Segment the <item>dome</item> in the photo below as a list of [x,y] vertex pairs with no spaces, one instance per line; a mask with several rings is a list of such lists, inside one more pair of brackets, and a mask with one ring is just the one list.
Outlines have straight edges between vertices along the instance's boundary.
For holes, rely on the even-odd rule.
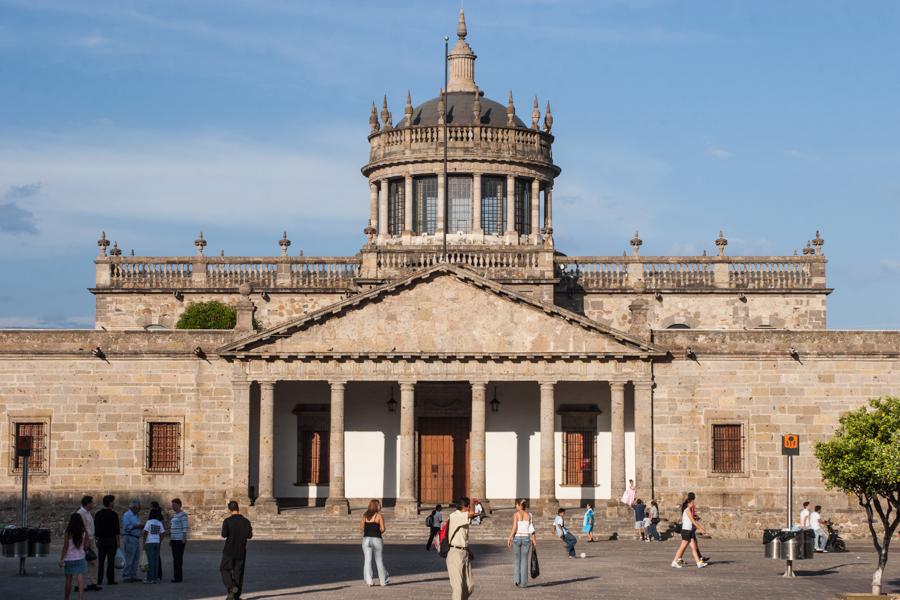
[[[473,109],[474,99],[474,93],[451,92],[447,94],[448,110],[448,125],[474,125]],[[502,104],[482,96],[480,100],[481,110],[480,125],[488,126],[503,127],[507,126],[507,108]],[[412,126],[434,126],[438,125],[440,97],[436,97],[414,108],[412,116]],[[515,127],[524,129],[528,129],[524,122],[516,116],[514,119]],[[408,127],[406,116],[394,128]]]

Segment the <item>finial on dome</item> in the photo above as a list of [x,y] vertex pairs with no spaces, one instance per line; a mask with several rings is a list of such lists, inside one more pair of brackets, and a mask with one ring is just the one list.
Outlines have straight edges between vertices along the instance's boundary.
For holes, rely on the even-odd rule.
[[464,10],[462,6],[460,9],[459,16],[456,33],[459,39],[464,40],[467,35],[467,29],[465,19]]
[[815,255],[822,255],[822,247],[826,241],[821,237],[819,230],[816,230],[815,236],[813,240],[811,240],[811,244],[814,248],[815,252]]
[[539,128],[540,114],[538,101],[538,97],[535,95],[534,100],[532,115],[532,129],[538,130]]
[[630,244],[632,247],[632,256],[639,256],[640,247],[644,243],[640,238],[637,230],[635,230],[633,238],[630,240]]
[[197,250],[197,256],[203,256],[203,251],[207,244],[207,242],[204,238],[203,232],[201,230],[197,239],[195,239],[194,244]]
[[473,124],[478,126],[481,122],[481,100],[480,102],[481,91],[476,87],[474,94],[473,107]]
[[406,125],[411,127],[412,123],[413,113],[413,109],[411,101],[411,93],[408,91],[406,99],[405,111]]
[[376,132],[380,130],[376,105],[373,100],[369,119],[370,129],[372,133]]
[[550,103],[548,99],[546,107],[544,122],[544,132],[550,133],[552,128],[553,122],[553,117],[551,111]]
[[446,112],[446,108],[444,96],[444,90],[442,87],[439,92],[438,111],[438,124],[443,125],[445,121]]
[[725,249],[728,244],[728,242],[724,235],[722,230],[720,230],[718,238],[714,242],[717,247],[719,256],[725,256]]
[[513,100],[513,95],[510,89],[508,97],[507,114],[507,126],[512,128],[515,124],[515,108]]
[[101,236],[97,241],[97,244],[100,250],[100,256],[107,256],[107,248],[110,244],[110,243],[106,236],[105,231],[102,231]]
[[122,253],[121,249],[118,246],[117,241],[114,241],[113,245],[109,252],[110,256],[120,256]]
[[285,231],[282,238],[278,242],[281,249],[281,256],[287,256],[288,249],[291,244],[291,240],[288,239],[286,231]]
[[388,129],[392,128],[392,116],[390,112],[387,107],[387,103],[386,94],[384,96],[382,109],[381,112],[381,118],[384,128]]

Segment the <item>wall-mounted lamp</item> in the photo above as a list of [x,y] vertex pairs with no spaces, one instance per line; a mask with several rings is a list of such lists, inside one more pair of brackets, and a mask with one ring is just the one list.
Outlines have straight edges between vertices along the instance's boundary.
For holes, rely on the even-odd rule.
[[106,359],[106,356],[104,352],[100,346],[94,348],[90,351],[93,356],[104,360]]
[[656,291],[655,294],[655,298],[657,301],[662,302],[663,298],[663,296],[661,292],[660,291]]
[[789,352],[790,356],[795,360],[800,360],[800,356],[799,351],[794,348],[795,347],[790,347]]
[[193,349],[193,354],[197,357],[201,359],[205,359],[206,358],[206,354],[202,348],[203,347],[197,346]]
[[696,361],[697,359],[697,355],[693,349],[691,348],[693,347],[688,347],[686,350],[685,355],[687,359]]
[[173,296],[176,300],[181,301],[184,299],[184,295],[182,291],[180,290],[176,290],[174,291],[173,292]]
[[490,403],[491,408],[491,412],[495,413],[499,411],[500,406],[500,402],[497,397],[497,389],[495,385],[493,398]]
[[747,302],[747,298],[745,294],[744,293],[740,293],[738,297],[741,302],[745,303]]
[[270,296],[267,291],[263,291],[260,295],[262,299],[266,302],[269,302],[270,300]]
[[387,403],[387,407],[389,412],[396,412],[397,402],[394,398],[393,387],[391,388],[390,397]]

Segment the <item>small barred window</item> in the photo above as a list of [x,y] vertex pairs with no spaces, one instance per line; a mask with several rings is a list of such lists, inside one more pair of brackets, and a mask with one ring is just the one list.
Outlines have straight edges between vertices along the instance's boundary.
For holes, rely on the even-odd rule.
[[181,469],[181,422],[150,421],[148,425],[147,434],[147,460],[146,471],[154,473],[179,473]]
[[12,467],[14,472],[21,472],[24,465],[24,458],[16,456],[16,450],[21,439],[27,437],[31,437],[31,455],[29,459],[29,472],[46,472],[47,468],[46,456],[47,444],[47,424],[43,422],[16,422],[14,426],[14,435],[12,453]]
[[743,473],[743,449],[742,424],[713,424],[712,429],[712,447],[713,451],[712,462],[712,470],[716,473]]

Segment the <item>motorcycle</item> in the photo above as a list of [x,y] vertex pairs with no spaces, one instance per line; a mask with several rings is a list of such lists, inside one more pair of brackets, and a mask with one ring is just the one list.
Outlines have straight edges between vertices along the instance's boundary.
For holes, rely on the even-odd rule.
[[834,526],[831,521],[823,521],[828,533],[825,548],[826,552],[846,552],[846,543],[840,536],[840,532],[838,528]]

